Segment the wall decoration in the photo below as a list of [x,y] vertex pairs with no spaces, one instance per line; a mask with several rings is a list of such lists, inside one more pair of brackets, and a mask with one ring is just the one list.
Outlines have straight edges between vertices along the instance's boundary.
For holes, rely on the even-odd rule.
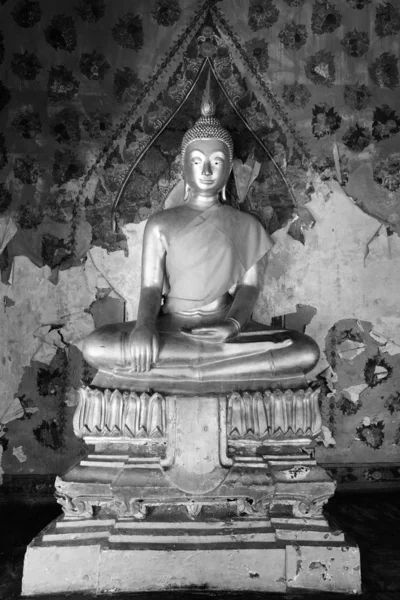
[[78,4],[75,7],[75,9],[82,20],[91,23],[96,23],[104,16],[105,12],[105,0],[79,0]]
[[311,20],[311,28],[314,34],[320,34],[331,33],[334,31],[342,24],[342,18],[341,14],[335,5],[327,0],[315,0]]
[[87,131],[91,138],[96,139],[108,136],[112,125],[111,113],[102,112],[100,109],[95,110],[97,111],[89,112],[87,116],[83,121],[83,128]]
[[345,85],[344,92],[344,100],[346,105],[355,110],[363,110],[370,104],[372,93],[365,84],[360,84],[358,83],[354,85]]
[[50,101],[54,102],[58,102],[66,100],[70,100],[76,96],[78,92],[80,83],[78,79],[74,76],[72,72],[62,65],[58,65],[50,69],[48,81],[48,96]]
[[43,212],[53,221],[59,223],[68,223],[72,220],[74,205],[74,198],[73,193],[69,190],[63,189],[59,189],[54,192],[49,194],[46,199],[46,202],[42,204]]
[[398,190],[400,187],[400,152],[395,152],[390,154],[382,161],[381,161],[375,166],[373,174],[374,181],[381,185],[385,188],[392,192]]
[[364,370],[364,375],[365,383],[370,387],[374,387],[380,385],[392,376],[393,368],[382,355],[381,355],[379,351],[376,355],[368,359],[365,365]]
[[[322,181],[338,180],[338,174],[337,170],[333,156],[324,156],[320,157],[313,157],[312,165],[315,170],[319,175]],[[348,166],[348,161],[346,156],[340,156],[339,162],[340,168],[341,180],[343,184],[347,183],[349,177]]]
[[307,35],[306,26],[301,24],[297,24],[293,21],[290,23],[286,24],[279,34],[279,38],[286,49],[293,50],[298,50],[306,43],[307,39]]
[[305,0],[285,0],[286,3],[290,6],[295,7],[299,7],[304,5]]
[[142,21],[141,17],[132,13],[129,13],[120,18],[116,25],[112,29],[112,33],[113,37],[118,44],[124,48],[126,48],[138,51],[143,47],[144,35]]
[[42,125],[39,113],[35,111],[30,107],[26,107],[19,111],[18,111],[11,123],[11,127],[12,127],[24,138],[28,139],[32,139],[36,137],[42,130]]
[[391,137],[400,131],[400,118],[392,108],[385,104],[380,107],[376,107],[373,114],[372,133],[376,141],[380,141]]
[[57,223],[69,223],[72,218],[74,206],[74,194],[69,190],[63,189],[59,189],[48,195],[45,203],[42,204],[43,210],[49,218]]
[[344,415],[352,415],[356,414],[362,407],[362,403],[360,399],[355,402],[347,397],[342,393],[338,400],[337,400],[335,408],[337,407]]
[[80,60],[79,66],[81,71],[88,79],[96,81],[97,80],[102,80],[110,68],[110,65],[103,54],[99,53],[95,50],[91,53],[83,53]]
[[46,41],[56,50],[64,50],[68,52],[75,50],[77,42],[74,21],[73,17],[62,14],[60,14],[53,17],[49,25],[45,28],[44,33]]
[[33,27],[35,25],[40,21],[42,14],[39,2],[35,0],[19,0],[11,12],[11,15],[17,24],[22,27],[27,28]]
[[[48,265],[52,270],[59,266],[65,258],[70,253],[67,248],[66,240],[46,233],[42,238],[41,245],[41,253],[44,264]],[[56,394],[58,385],[58,374],[52,373],[53,377],[49,377],[46,369],[40,369],[38,376],[38,390],[43,395]]]
[[379,38],[394,35],[400,32],[400,11],[390,2],[379,3],[376,9],[375,26],[375,31]]
[[270,28],[278,20],[279,12],[273,0],[250,0],[248,15],[248,25],[252,31],[257,31],[264,28]]
[[368,33],[355,29],[347,33],[344,37],[341,43],[349,56],[358,58],[364,55],[368,51],[370,42]]
[[111,218],[110,200],[111,202],[113,197],[100,180],[97,183],[94,196],[93,201],[87,199],[85,205],[86,219],[92,228],[92,245],[104,248],[109,252],[120,250],[126,252],[127,248],[126,238],[118,227],[116,232],[112,230],[109,225]]
[[380,87],[385,87],[393,89],[398,85],[399,81],[398,59],[394,53],[389,52],[385,52],[375,59],[369,67],[369,73],[373,82]]
[[55,114],[50,123],[50,130],[56,141],[60,144],[66,144],[77,145],[80,141],[81,137],[79,123],[79,114],[77,110],[72,107],[62,109]]
[[164,27],[168,27],[174,25],[179,20],[181,13],[181,9],[178,0],[157,0],[154,8],[151,13],[157,24]]
[[318,139],[328,135],[331,135],[340,128],[342,119],[338,113],[334,109],[334,107],[330,107],[325,102],[318,105],[315,105],[313,109],[312,128],[313,135]]
[[[20,205],[13,216],[14,220],[18,225],[20,229],[24,230],[28,229],[33,230],[38,228],[44,218],[44,214],[43,207],[32,202],[28,202]],[[32,251],[35,253],[36,248]]]
[[330,51],[321,50],[315,54],[311,55],[306,62],[305,69],[305,73],[308,79],[317,85],[325,85],[331,87],[335,80],[335,70],[334,57]]
[[68,379],[69,372],[67,355],[64,349],[58,349],[56,354],[48,367],[38,369],[36,385],[38,394],[43,397],[50,396],[54,402],[58,405],[57,417],[50,420],[44,420],[37,426],[33,428],[33,434],[36,440],[41,445],[56,450],[62,449],[66,441],[65,437],[67,425],[66,420],[66,414],[65,395]]
[[371,484],[378,484],[379,489],[392,490],[398,488],[400,481],[400,470],[396,465],[392,466],[388,464],[373,466],[366,464],[353,464],[352,466],[336,467],[327,468],[328,472],[343,490],[360,489],[370,488]]
[[75,155],[72,150],[68,149],[63,151],[59,150],[55,150],[53,168],[52,174],[54,181],[57,185],[62,185],[73,179],[79,179],[83,174],[85,169],[83,164]]
[[123,70],[117,69],[114,78],[113,91],[115,99],[119,102],[122,103],[132,102],[138,95],[141,89],[142,83],[134,71],[126,66]]
[[396,392],[395,394],[391,394],[387,400],[385,402],[385,406],[391,415],[400,412],[400,393]]
[[283,90],[282,96],[284,101],[286,105],[293,109],[303,109],[311,98],[311,93],[304,84],[300,84],[296,81],[294,84],[289,85],[285,84]]
[[13,169],[15,177],[25,184],[36,184],[42,173],[42,170],[38,162],[30,155],[27,155],[23,157],[17,157],[14,162],[14,169]]
[[356,125],[351,125],[346,131],[343,135],[343,143],[351,150],[355,152],[361,152],[370,144],[372,139],[371,134],[368,128],[360,125],[359,123],[354,124]]
[[11,66],[12,72],[16,75],[22,80],[35,80],[37,76],[40,72],[43,66],[35,54],[26,51],[20,54],[14,53],[13,58],[11,62]]
[[245,50],[249,58],[249,62],[257,69],[262,73],[264,73],[267,71],[269,64],[268,43],[263,39],[253,38],[245,43]]
[[370,422],[367,421],[371,421],[367,418],[363,420],[369,423],[368,424],[362,423],[356,430],[358,438],[368,446],[376,450],[380,448],[384,440],[384,421]]

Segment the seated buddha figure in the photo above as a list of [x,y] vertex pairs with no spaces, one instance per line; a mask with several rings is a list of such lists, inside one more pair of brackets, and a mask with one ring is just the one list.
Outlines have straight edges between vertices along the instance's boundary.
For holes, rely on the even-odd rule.
[[184,177],[184,196],[182,204],[150,216],[145,228],[143,243],[141,287],[137,321],[102,326],[86,338],[83,351],[85,359],[99,370],[92,384],[102,387],[117,387],[141,392],[153,390],[163,393],[182,393],[191,395],[277,387],[284,388],[304,387],[306,375],[317,363],[320,349],[311,338],[297,331],[273,328],[254,322],[251,317],[259,292],[268,251],[274,243],[256,218],[220,202],[220,193],[225,199],[225,187],[232,168],[233,144],[231,137],[214,115],[214,105],[209,96],[203,98],[201,118],[184,135],[181,149]]

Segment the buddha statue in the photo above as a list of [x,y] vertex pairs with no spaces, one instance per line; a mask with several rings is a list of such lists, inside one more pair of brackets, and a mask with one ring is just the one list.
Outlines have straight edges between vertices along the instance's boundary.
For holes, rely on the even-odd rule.
[[162,393],[182,393],[192,395],[264,388],[296,388],[305,386],[305,374],[315,366],[319,357],[319,347],[309,336],[297,331],[273,328],[253,321],[251,317],[258,295],[273,241],[255,217],[219,201],[225,199],[225,187],[232,168],[233,154],[232,138],[215,116],[215,106],[207,90],[203,98],[200,118],[184,135],[181,152],[184,177],[184,196],[182,204],[166,209],[151,216],[146,224],[143,243],[141,287],[137,321],[102,326],[86,338],[83,352],[86,360],[99,370],[92,385],[140,391],[156,390]]

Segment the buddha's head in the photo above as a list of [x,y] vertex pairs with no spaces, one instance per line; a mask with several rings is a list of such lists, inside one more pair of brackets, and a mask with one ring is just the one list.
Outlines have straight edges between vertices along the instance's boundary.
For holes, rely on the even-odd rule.
[[232,167],[233,155],[233,141],[228,131],[222,127],[219,121],[215,116],[215,105],[210,96],[209,81],[203,97],[201,109],[201,116],[192,128],[187,131],[183,138],[181,152],[185,184],[185,197],[187,197],[189,190],[207,197],[215,196],[225,188]]

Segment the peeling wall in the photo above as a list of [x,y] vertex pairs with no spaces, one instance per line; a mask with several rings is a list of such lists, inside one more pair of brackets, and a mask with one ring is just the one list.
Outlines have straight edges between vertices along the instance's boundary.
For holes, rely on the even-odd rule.
[[[146,217],[174,201],[170,191],[180,180],[179,145],[184,131],[197,114],[203,79],[195,83],[196,71],[206,55],[213,58],[219,81],[229,96],[219,93],[216,100],[224,125],[234,134],[236,156],[245,162],[251,154],[262,167],[244,200],[231,177],[228,201],[256,213],[275,240],[255,318],[301,329],[316,339],[323,353],[312,378],[321,388],[326,443],[317,447],[317,455],[341,481],[400,481],[399,364],[400,358],[400,191],[398,139],[400,128],[398,89],[400,10],[396,2],[338,0],[334,3],[317,0],[224,0],[210,3],[212,16],[206,18],[205,2],[152,0],[148,2],[78,0],[73,7],[68,1],[10,0],[1,4],[0,48],[0,256],[2,305],[0,323],[3,339],[0,360],[0,410],[2,466],[6,473],[40,474],[64,472],[86,450],[72,434],[71,421],[80,382],[90,383],[92,373],[81,357],[82,340],[97,325],[136,317],[140,278],[141,244]],[[113,224],[111,209],[132,164],[137,164],[121,195]]]

